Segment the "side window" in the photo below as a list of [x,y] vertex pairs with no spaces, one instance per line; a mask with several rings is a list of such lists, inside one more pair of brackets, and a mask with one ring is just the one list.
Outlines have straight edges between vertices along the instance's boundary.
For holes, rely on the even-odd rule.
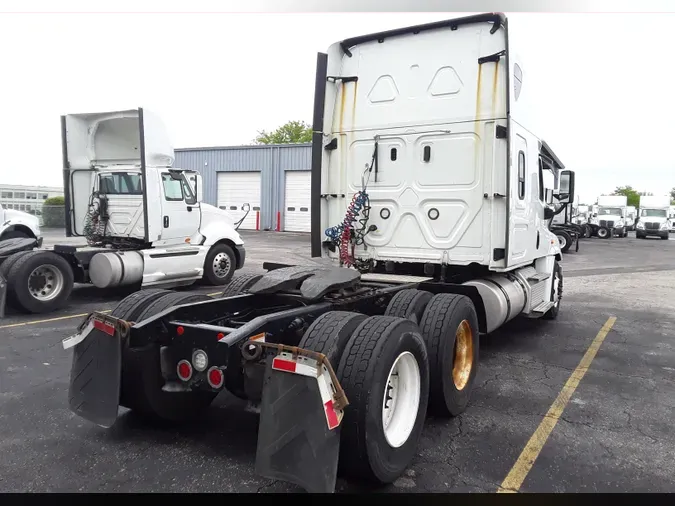
[[518,158],[518,196],[519,200],[524,200],[525,196],[525,182],[526,176],[525,155],[523,151],[519,151]]
[[173,179],[168,173],[162,173],[162,182],[164,190],[165,198],[168,201],[183,201],[183,192],[182,181]]
[[185,200],[186,204],[192,205],[196,204],[197,200],[194,192],[194,188],[190,186],[190,184],[183,178],[182,182],[184,195],[185,195]]

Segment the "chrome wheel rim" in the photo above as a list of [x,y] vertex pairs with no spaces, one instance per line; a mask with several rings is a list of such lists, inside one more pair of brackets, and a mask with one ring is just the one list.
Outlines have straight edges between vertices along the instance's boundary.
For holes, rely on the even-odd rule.
[[223,252],[217,254],[214,258],[213,263],[213,272],[218,278],[222,278],[226,277],[229,273],[231,268],[231,264],[229,256]]
[[56,267],[52,265],[42,265],[32,271],[28,278],[28,287],[29,291],[34,298],[43,302],[49,301],[57,297],[62,291],[64,284],[64,278],[62,272]]

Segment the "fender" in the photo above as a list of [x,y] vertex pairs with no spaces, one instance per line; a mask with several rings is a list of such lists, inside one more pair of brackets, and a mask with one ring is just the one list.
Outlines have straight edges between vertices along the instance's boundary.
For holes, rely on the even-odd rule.
[[12,230],[18,226],[26,227],[32,233],[35,238],[39,238],[40,234],[39,223],[37,219],[31,215],[27,214],[26,216],[10,215],[8,211],[5,212],[4,220],[0,223],[0,236],[8,230]]

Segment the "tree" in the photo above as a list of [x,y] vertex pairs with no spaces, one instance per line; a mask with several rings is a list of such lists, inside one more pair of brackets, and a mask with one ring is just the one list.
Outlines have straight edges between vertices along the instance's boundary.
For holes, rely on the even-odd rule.
[[42,211],[43,227],[65,227],[65,200],[63,196],[57,196],[46,199],[43,204]]
[[288,122],[271,132],[259,131],[258,135],[254,141],[257,144],[285,144],[308,143],[312,141],[312,127],[303,121],[298,121],[294,120]]
[[673,187],[670,192],[671,202],[672,205],[675,205],[675,187]]
[[623,195],[627,197],[627,206],[633,206],[638,207],[639,205],[640,192],[636,191],[630,186],[625,186],[621,187],[617,187],[611,195]]

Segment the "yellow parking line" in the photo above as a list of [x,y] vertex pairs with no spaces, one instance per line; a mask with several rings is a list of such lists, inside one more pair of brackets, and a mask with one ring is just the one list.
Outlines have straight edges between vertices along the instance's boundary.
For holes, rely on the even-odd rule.
[[[43,323],[65,320],[70,319],[87,316],[90,313],[82,313],[73,315],[58,317],[47,319],[26,322],[0,326],[0,329],[12,328]],[[107,313],[112,310],[105,310],[97,312],[103,313]]]
[[566,383],[521,453],[518,459],[498,489],[497,493],[517,493],[560,417],[580,382],[589,368],[594,358],[608,333],[616,321],[616,317],[610,317],[602,327],[582,358],[579,364]]
[[222,290],[221,292],[218,292],[207,294],[207,296],[214,296],[221,295],[223,294]]

